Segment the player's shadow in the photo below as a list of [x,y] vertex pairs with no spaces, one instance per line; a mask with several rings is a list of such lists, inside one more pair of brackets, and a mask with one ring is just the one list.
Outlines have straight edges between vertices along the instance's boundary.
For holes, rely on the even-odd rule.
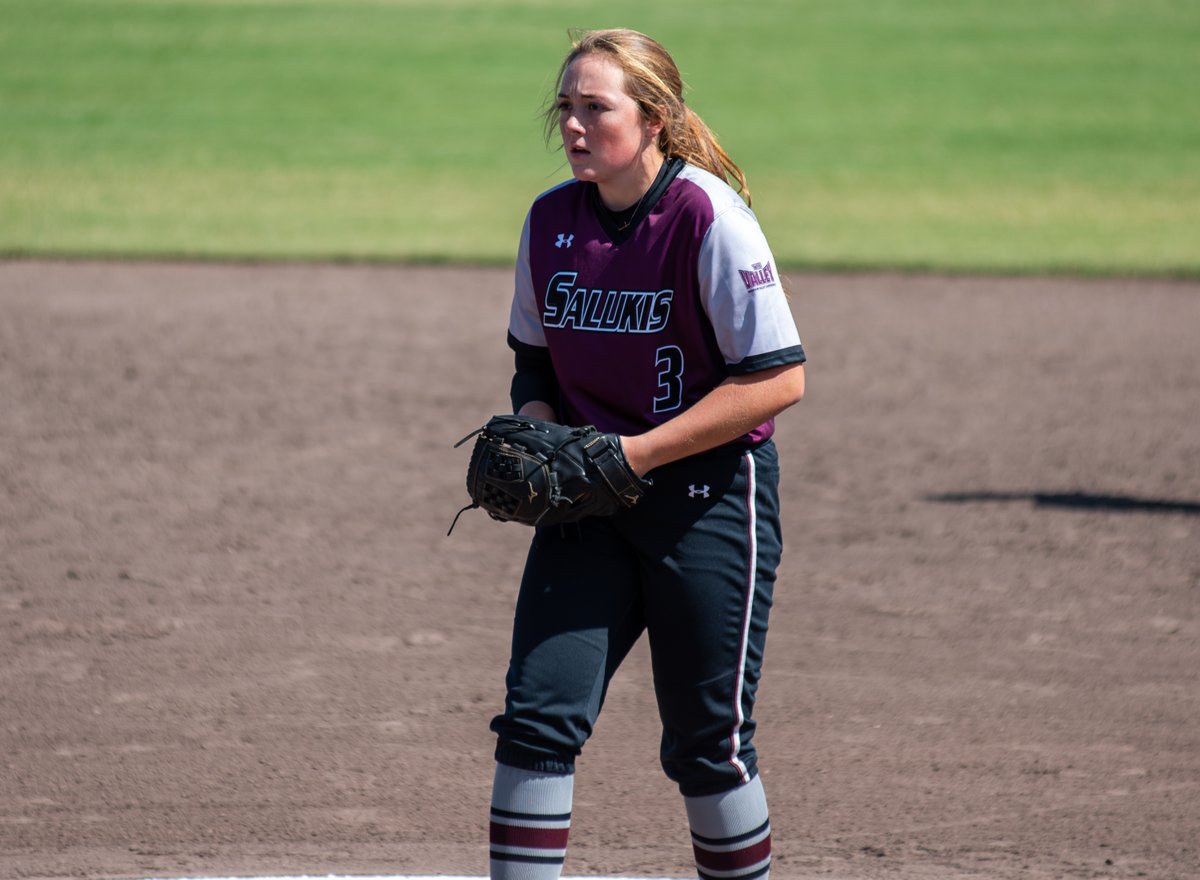
[[976,491],[970,492],[937,494],[926,496],[926,500],[942,503],[957,504],[1029,502],[1038,507],[1125,512],[1140,512],[1181,514],[1200,517],[1200,502],[1181,501],[1081,492],[1060,493],[1038,492],[1006,492]]

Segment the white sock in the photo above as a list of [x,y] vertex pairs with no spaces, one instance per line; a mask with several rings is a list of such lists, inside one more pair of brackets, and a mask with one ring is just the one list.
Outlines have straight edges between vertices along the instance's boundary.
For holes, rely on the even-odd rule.
[[566,849],[572,805],[574,775],[532,772],[497,763],[492,792],[490,831],[490,877],[494,880],[557,880],[561,873]]
[[766,799],[760,778],[756,775],[749,783],[719,794],[684,799],[692,835],[694,857],[701,880],[764,880],[768,877],[771,859],[771,834]]

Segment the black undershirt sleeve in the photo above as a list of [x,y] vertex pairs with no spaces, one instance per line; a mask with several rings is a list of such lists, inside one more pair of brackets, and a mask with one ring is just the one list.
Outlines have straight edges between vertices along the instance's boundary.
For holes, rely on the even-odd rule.
[[744,375],[776,367],[792,364],[802,364],[806,362],[806,355],[802,346],[799,344],[792,347],[750,356],[735,364],[727,364],[727,371],[729,375]]
[[557,411],[559,406],[559,386],[547,348],[523,343],[509,333],[507,339],[509,347],[514,351],[515,372],[511,384],[510,395],[514,414],[527,403],[534,400],[540,400],[547,403]]

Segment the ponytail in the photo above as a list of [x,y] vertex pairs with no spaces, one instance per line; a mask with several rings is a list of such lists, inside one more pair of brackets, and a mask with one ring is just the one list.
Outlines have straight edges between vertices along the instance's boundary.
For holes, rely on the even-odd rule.
[[680,102],[684,116],[684,127],[681,133],[670,132],[676,137],[669,138],[666,126],[660,138],[660,147],[666,156],[677,156],[717,176],[735,188],[749,206],[751,202],[751,196],[744,173],[720,145],[716,137],[696,112],[684,104]]

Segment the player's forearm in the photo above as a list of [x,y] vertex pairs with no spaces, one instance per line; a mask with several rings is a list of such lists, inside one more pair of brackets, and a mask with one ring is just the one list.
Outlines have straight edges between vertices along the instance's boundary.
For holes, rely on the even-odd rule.
[[681,414],[641,435],[622,436],[622,446],[632,468],[640,477],[657,467],[735,440],[778,414],[801,399],[804,392],[804,370],[802,364],[793,364],[743,376],[731,377]]
[[533,400],[526,403],[522,406],[517,414],[547,421],[557,421],[557,416],[553,408],[546,402],[539,400]]

